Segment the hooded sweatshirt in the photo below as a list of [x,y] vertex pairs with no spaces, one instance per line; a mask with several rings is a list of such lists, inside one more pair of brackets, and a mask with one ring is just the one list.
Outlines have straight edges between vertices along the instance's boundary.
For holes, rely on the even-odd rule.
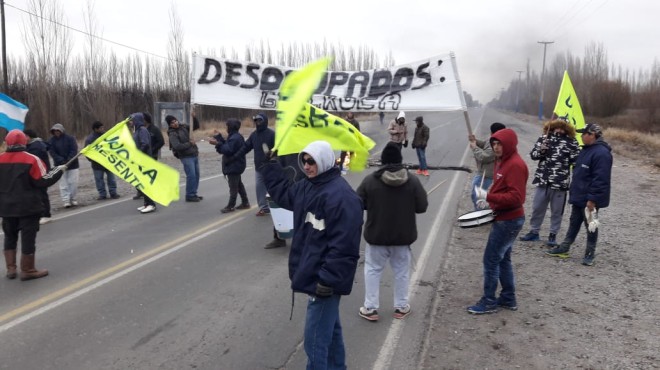
[[294,212],[294,229],[289,260],[289,276],[291,280],[291,286],[294,291],[314,295],[317,282],[333,288],[335,294],[345,295],[350,294],[359,257],[359,248],[363,221],[362,210],[362,202],[350,185],[341,176],[338,168],[334,166],[334,153],[328,143],[316,141],[310,144],[302,151],[312,156],[318,165],[318,175],[292,183],[286,177],[280,163],[270,162],[264,166],[262,171],[267,188],[274,201],[284,208]]
[[133,122],[134,129],[133,138],[139,150],[148,155],[151,156],[152,153],[151,148],[151,136],[145,125],[144,117],[142,113],[134,113],[130,116]]
[[490,140],[491,146],[494,141],[499,141],[502,145],[503,152],[501,157],[496,160],[494,171],[494,179],[486,199],[494,212],[496,221],[510,220],[524,216],[524,210],[523,206],[526,196],[526,185],[528,178],[528,169],[525,163],[517,151],[517,137],[514,131],[507,128],[499,131],[492,135]]
[[399,118],[405,118],[405,112],[401,110],[396,119],[391,121],[388,127],[388,132],[390,135],[390,141],[397,143],[402,143],[407,140],[407,127],[405,123],[401,124],[397,122]]
[[408,171],[400,164],[389,164],[381,168],[364,179],[357,189],[357,193],[363,201],[364,209],[368,212],[364,230],[364,238],[369,244],[377,246],[407,246],[411,244],[417,239],[416,214],[423,213],[427,210],[428,204],[427,194],[417,177],[409,175]]
[[236,119],[229,119],[227,122],[227,129],[228,135],[226,141],[221,134],[216,135],[215,138],[218,142],[215,147],[217,152],[222,155],[222,173],[225,175],[240,175],[246,170],[246,158],[245,153],[240,154],[245,142],[243,136],[239,133],[240,125],[240,121]]
[[266,156],[261,145],[265,143],[270,150],[274,147],[275,137],[275,133],[272,129],[268,128],[268,119],[264,114],[260,113],[256,115],[261,117],[261,121],[256,121],[256,129],[253,131],[245,142],[244,146],[234,156],[244,156],[251,151],[254,150],[254,164],[257,172],[266,160]]
[[[58,137],[54,135],[49,139],[48,144],[49,152],[53,160],[55,166],[63,165],[76,156],[78,152],[78,148],[76,140],[73,136],[66,134],[63,124],[57,123],[51,127],[51,134],[55,131],[59,131],[63,134]],[[68,165],[68,170],[79,169],[79,164],[78,157]]]

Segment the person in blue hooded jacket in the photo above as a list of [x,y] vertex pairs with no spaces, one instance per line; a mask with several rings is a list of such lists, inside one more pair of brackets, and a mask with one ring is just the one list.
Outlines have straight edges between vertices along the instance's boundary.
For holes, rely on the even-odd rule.
[[55,122],[50,131],[52,135],[48,142],[48,149],[49,153],[53,159],[54,166],[67,165],[67,169],[59,183],[60,195],[65,208],[79,205],[76,199],[79,177],[79,162],[77,157],[78,151],[78,147],[76,139],[72,136],[65,133],[64,125]]
[[358,260],[363,218],[363,208],[361,199],[342,176],[335,164],[335,156],[330,144],[324,141],[314,141],[306,146],[299,155],[299,165],[308,177],[296,182],[289,181],[279,163],[270,160],[261,169],[270,195],[280,206],[294,212],[294,228],[289,261],[289,275],[292,291],[309,295],[304,333],[304,347],[308,358],[307,369],[345,369],[345,351],[339,315],[340,297],[351,293]]
[[259,169],[263,163],[267,160],[264,152],[263,143],[269,150],[274,147],[275,139],[275,133],[272,129],[268,128],[268,119],[265,114],[259,113],[252,118],[255,124],[256,129],[250,135],[242,147],[234,156],[244,156],[254,149],[255,181],[258,210],[255,216],[264,216],[270,213],[269,207],[266,200],[266,196],[267,192],[262,173]]
[[608,143],[604,141],[601,126],[590,122],[583,128],[576,131],[582,135],[583,147],[577,157],[569,190],[569,204],[571,204],[571,212],[569,222],[569,226],[562,244],[545,253],[561,258],[568,258],[570,248],[578,234],[582,225],[586,227],[587,235],[586,248],[582,263],[586,266],[592,266],[595,258],[595,253],[598,237],[598,228],[589,227],[589,221],[585,215],[585,211],[593,212],[609,206],[611,185],[611,173],[613,162],[611,148]]
[[[128,124],[134,129],[133,138],[138,149],[147,155],[151,157],[152,153],[151,136],[148,130],[145,126],[145,122],[143,113],[139,112],[131,114]],[[156,203],[144,193],[140,191],[143,196],[144,200],[143,206],[137,208],[137,210],[144,214],[156,211]]]
[[[245,141],[243,137],[239,132],[241,122],[235,118],[231,118],[226,121],[227,133],[226,141],[220,132],[214,131],[215,136],[208,142],[214,145],[217,152],[222,155],[222,172],[226,177],[229,185],[230,197],[227,206],[220,211],[226,213],[232,212],[236,209],[249,209],[250,206],[246,191],[243,183],[241,177],[246,168],[246,158],[245,154],[239,154],[244,145]],[[237,207],[235,207],[238,194],[241,198],[241,204]]]

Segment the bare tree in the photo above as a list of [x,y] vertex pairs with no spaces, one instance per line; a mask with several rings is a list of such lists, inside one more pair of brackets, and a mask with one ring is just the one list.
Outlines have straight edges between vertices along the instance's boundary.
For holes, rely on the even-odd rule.
[[190,89],[190,67],[188,55],[184,50],[184,34],[182,25],[177,11],[176,4],[172,3],[169,11],[170,27],[170,31],[167,52],[169,60],[166,64],[167,76],[170,80],[171,86],[175,91],[175,98],[179,101],[183,101],[187,100],[188,93]]

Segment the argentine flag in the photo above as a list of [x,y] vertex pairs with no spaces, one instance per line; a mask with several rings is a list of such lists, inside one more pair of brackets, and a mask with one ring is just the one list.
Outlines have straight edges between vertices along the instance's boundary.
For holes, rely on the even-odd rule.
[[28,111],[28,107],[20,102],[16,101],[4,94],[0,93],[0,127],[4,127],[9,131],[16,129],[23,130],[25,117]]

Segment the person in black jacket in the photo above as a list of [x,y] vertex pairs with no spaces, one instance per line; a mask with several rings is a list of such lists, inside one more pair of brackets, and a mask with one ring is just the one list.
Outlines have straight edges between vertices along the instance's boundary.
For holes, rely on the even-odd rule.
[[159,127],[155,126],[152,121],[152,116],[147,112],[143,112],[145,127],[148,131],[150,135],[151,139],[151,146],[152,158],[156,160],[160,157],[160,151],[164,144],[164,138],[162,133]]
[[[108,192],[112,199],[116,199],[120,197],[117,192],[117,186],[116,179],[113,173],[98,163],[88,158],[90,162],[93,171],[96,188],[99,195],[98,196],[97,200],[103,200],[108,198]],[[92,125],[93,132],[85,139],[84,145],[87,146],[96,141],[99,137],[105,133],[105,129],[103,123],[99,121],[95,121]],[[106,189],[106,184],[104,180],[104,176],[107,183],[107,192]]]
[[[27,136],[28,140],[26,148],[27,152],[36,156],[44,162],[48,173],[51,169],[50,159],[48,155],[48,146],[37,134],[33,129],[26,129],[22,132]],[[44,208],[39,221],[40,224],[46,224],[52,220],[50,201],[47,188],[39,188],[40,191]]]
[[65,165],[58,166],[47,174],[45,163],[37,157],[26,152],[27,138],[21,130],[12,130],[6,135],[7,152],[0,154],[0,217],[2,217],[2,227],[4,234],[4,254],[7,270],[6,277],[14,280],[17,276],[16,256],[19,233],[21,237],[21,280],[37,279],[48,275],[48,270],[37,270],[35,266],[36,236],[39,229],[39,221],[44,209],[40,188],[46,188],[56,183],[62,176],[66,169]]
[[[229,185],[230,197],[227,206],[220,211],[223,213],[233,212],[236,209],[249,209],[250,207],[246,191],[241,179],[241,174],[246,170],[246,158],[244,154],[239,153],[243,147],[245,142],[242,135],[238,132],[242,123],[236,118],[231,118],[226,121],[227,131],[227,140],[223,138],[222,134],[215,130],[213,139],[209,140],[210,144],[214,145],[217,152],[222,155],[222,172],[226,177]],[[235,206],[238,194],[241,198],[241,203],[237,208]]]
[[402,319],[411,313],[408,293],[411,259],[410,245],[417,239],[416,215],[426,212],[428,205],[427,193],[417,177],[410,175],[406,168],[402,166],[402,156],[398,144],[390,142],[385,147],[381,156],[382,167],[377,171],[364,178],[357,190],[367,214],[364,232],[364,237],[367,243],[365,251],[365,295],[364,306],[359,309],[359,315],[370,321],[379,320],[379,288],[382,272],[388,261],[392,267],[394,275],[394,318]]
[[197,195],[200,177],[199,163],[198,159],[199,151],[194,139],[190,137],[189,125],[180,124],[176,117],[169,115],[165,119],[168,125],[168,134],[170,147],[175,157],[179,158],[183,166],[186,177],[186,194],[185,198],[187,202],[200,202],[204,197]]
[[63,175],[63,180],[59,182],[60,195],[65,208],[79,205],[76,199],[79,176],[79,162],[77,157],[78,151],[78,147],[76,139],[72,136],[65,133],[64,125],[57,123],[52,126],[51,131],[52,136],[48,142],[48,149],[55,166],[65,165],[72,160],[67,166],[67,170]]
[[[128,125],[134,129],[133,135],[133,139],[138,149],[145,154],[150,156],[152,155],[151,148],[151,136],[145,126],[144,115],[140,112],[130,114]],[[156,204],[152,199],[142,192],[138,190],[142,195],[144,199],[143,206],[137,208],[138,211],[144,214],[156,211]]]

